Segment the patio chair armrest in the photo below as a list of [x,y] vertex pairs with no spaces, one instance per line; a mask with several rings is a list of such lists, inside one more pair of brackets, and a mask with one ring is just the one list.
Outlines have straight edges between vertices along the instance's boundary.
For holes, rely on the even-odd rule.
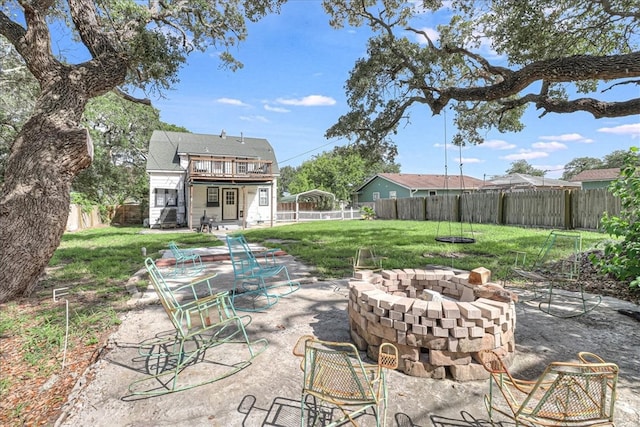
[[607,363],[604,359],[597,355],[593,353],[589,352],[579,352],[578,355],[579,360],[583,363],[587,364],[592,363]]
[[207,309],[211,307],[219,304],[220,300],[225,295],[226,291],[191,300],[181,305],[184,311],[194,311],[192,310],[201,311]]
[[280,251],[282,249],[278,248],[273,248],[275,249],[268,249],[263,253],[265,262],[266,266],[267,265],[275,266],[277,263],[275,256],[276,258],[276,253]]
[[208,292],[207,296],[214,295],[213,289],[211,285],[210,280],[217,276],[217,273],[213,273],[215,274],[204,276],[198,277],[188,283],[183,285],[176,288],[174,292],[178,292],[186,289],[190,289],[194,298],[197,299],[203,299],[198,296],[196,287],[200,284],[206,282]]
[[315,339],[316,338],[311,335],[302,335],[297,341],[292,350],[294,355],[300,357],[304,357],[305,353],[305,346],[307,341]]

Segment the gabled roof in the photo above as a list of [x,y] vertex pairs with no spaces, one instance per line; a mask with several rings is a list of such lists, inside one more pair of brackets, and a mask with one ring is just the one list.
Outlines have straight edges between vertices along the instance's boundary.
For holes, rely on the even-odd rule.
[[579,173],[570,179],[570,181],[575,182],[607,181],[612,181],[618,178],[620,174],[620,168],[610,168],[606,169],[595,169],[585,170]]
[[229,136],[224,134],[219,135],[199,134],[155,130],[151,136],[146,171],[182,171],[179,164],[179,155],[198,155],[222,157],[234,157],[265,160],[273,162],[273,174],[279,173],[275,154],[270,144],[266,139],[245,137]]
[[481,188],[484,190],[510,188],[518,188],[522,189],[531,188],[559,188],[574,187],[579,188],[581,184],[562,180],[524,174],[517,173],[494,178],[487,182],[488,183]]
[[483,181],[469,176],[425,174],[380,173],[376,175],[368,180],[355,191],[359,191],[376,178],[381,178],[413,191],[420,190],[474,190],[479,188],[483,183]]

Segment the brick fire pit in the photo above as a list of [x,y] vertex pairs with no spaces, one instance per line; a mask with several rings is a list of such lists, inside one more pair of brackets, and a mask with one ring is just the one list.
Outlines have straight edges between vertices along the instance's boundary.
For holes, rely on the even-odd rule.
[[377,354],[377,347],[384,342],[391,342],[398,347],[400,355],[399,369],[408,375],[440,379],[450,377],[461,382],[487,378],[488,374],[477,360],[477,352],[486,349],[495,350],[503,355],[507,364],[511,361],[515,348],[514,334],[516,322],[514,296],[497,284],[488,282],[491,272],[483,267],[469,272],[464,272],[441,269],[406,269],[385,270],[378,274],[370,271],[357,272],[355,279],[349,283],[350,294],[348,308],[351,335],[357,347],[362,351],[366,350],[371,357]]

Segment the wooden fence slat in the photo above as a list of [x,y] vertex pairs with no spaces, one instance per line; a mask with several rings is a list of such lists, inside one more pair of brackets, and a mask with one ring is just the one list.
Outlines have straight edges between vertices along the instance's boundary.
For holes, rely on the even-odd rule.
[[514,192],[471,193],[460,195],[439,195],[424,197],[393,199],[377,199],[374,206],[377,218],[384,219],[421,220],[463,222],[482,224],[499,224],[545,228],[598,230],[604,212],[617,216],[621,213],[620,199],[612,194],[606,189],[595,189],[591,190],[553,190],[537,191],[533,190]]

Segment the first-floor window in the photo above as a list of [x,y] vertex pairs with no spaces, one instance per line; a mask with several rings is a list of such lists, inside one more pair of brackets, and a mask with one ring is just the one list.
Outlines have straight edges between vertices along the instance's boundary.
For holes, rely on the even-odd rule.
[[155,190],[155,206],[158,207],[173,206],[177,206],[177,190],[173,189],[163,189],[159,188]]
[[260,188],[259,191],[259,205],[262,206],[268,206],[269,204],[269,189],[267,188]]
[[396,191],[392,191],[394,190],[390,191],[389,192],[389,198],[391,199],[395,199],[397,198],[397,194]]
[[207,187],[207,206],[210,207],[218,207],[219,205],[219,187]]
[[380,193],[378,192],[373,192],[372,197],[373,197],[373,201],[380,199]]

